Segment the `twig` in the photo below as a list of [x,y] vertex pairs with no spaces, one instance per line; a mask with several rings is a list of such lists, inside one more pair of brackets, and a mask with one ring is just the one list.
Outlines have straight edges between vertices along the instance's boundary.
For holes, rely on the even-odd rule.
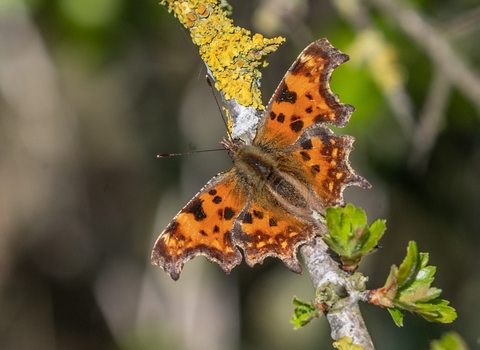
[[477,8],[470,9],[450,19],[445,23],[440,26],[449,39],[455,39],[467,36],[472,34],[476,31],[480,30],[480,6],[475,7]]
[[393,19],[399,27],[417,43],[444,73],[451,83],[459,89],[471,102],[476,108],[480,117],[480,78],[477,72],[466,63],[463,58],[454,51],[451,46],[427,20],[404,2],[400,1],[384,0],[365,0],[369,3]]
[[436,69],[430,86],[428,95],[425,102],[416,128],[412,140],[412,149],[409,160],[410,166],[421,172],[425,171],[428,164],[428,158],[438,136],[444,120],[446,107],[449,100],[448,97],[451,90],[451,84],[440,69]]
[[326,310],[326,316],[331,328],[331,335],[333,339],[338,340],[346,336],[351,338],[354,344],[362,346],[366,350],[374,349],[373,343],[360,312],[358,302],[364,299],[363,294],[358,291],[358,286],[353,284],[351,279],[347,278],[347,274],[338,267],[338,263],[334,261],[328,253],[328,247],[322,239],[317,237],[314,246],[307,245],[303,246],[300,250],[313,283],[317,295],[321,294],[324,290],[328,289],[332,290],[332,285],[336,286],[333,289],[338,296],[342,296],[341,301],[336,303],[335,309]]
[[370,71],[372,78],[379,87],[390,106],[398,123],[401,127],[404,134],[407,139],[411,139],[413,132],[415,121],[412,101],[405,87],[405,82],[396,61],[395,50],[386,42],[381,31],[376,28],[372,20],[367,8],[362,1],[356,0],[333,0],[333,3],[337,10],[351,25],[357,33],[353,46],[356,48],[358,57],[364,56],[360,59]]

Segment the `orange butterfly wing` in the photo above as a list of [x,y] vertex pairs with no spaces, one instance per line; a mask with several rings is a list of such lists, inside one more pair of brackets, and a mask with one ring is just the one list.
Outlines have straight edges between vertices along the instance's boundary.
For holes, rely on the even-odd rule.
[[248,266],[263,262],[266,257],[278,257],[294,272],[301,273],[301,266],[296,257],[296,251],[300,245],[312,242],[317,233],[325,231],[324,223],[316,219],[315,213],[324,214],[324,209],[328,206],[344,204],[342,193],[345,186],[356,185],[367,189],[370,185],[350,167],[348,156],[352,149],[353,137],[344,135],[335,135],[325,124],[345,126],[354,108],[339,101],[337,96],[330,91],[329,84],[332,70],[340,64],[348,60],[348,56],[336,49],[324,38],[308,46],[299,56],[287,73],[274,94],[259,125],[252,145],[241,146],[225,139],[222,143],[236,163],[230,171],[217,175],[182,209],[162,233],[155,244],[152,254],[152,263],[163,268],[176,281],[185,262],[198,255],[204,255],[211,261],[218,263],[226,273],[241,262],[242,257],[237,247],[242,248]]
[[364,188],[370,188],[371,186],[364,178],[356,173],[351,167],[348,158],[349,154],[353,149],[353,145],[354,137],[347,135],[339,135],[335,134],[327,127],[321,124],[317,124],[305,130],[294,146],[288,149],[299,161],[303,170],[303,176],[308,187],[312,188],[325,205],[325,207],[345,204],[343,197],[343,191],[345,187],[355,185]]
[[245,206],[247,199],[246,194],[238,189],[233,168],[229,171],[218,175],[209,181],[189,203],[179,212],[162,233],[155,243],[151,258],[152,263],[164,269],[174,280],[178,279],[184,263],[198,255],[204,255],[211,261],[218,263],[227,274],[241,262],[242,258],[232,239],[232,227],[236,218]]
[[281,259],[288,268],[294,272],[298,273],[302,273],[302,268],[296,257],[296,253],[298,246],[309,242],[313,242],[314,236],[311,223],[305,222],[287,214],[284,209],[271,207],[266,209],[254,202],[247,205],[245,209],[239,217],[234,228],[234,235],[237,245],[241,247],[244,253],[246,263],[251,267],[257,263],[261,264],[266,257],[277,257]]
[[279,85],[271,99],[265,113],[264,119],[260,122],[254,143],[258,142],[271,144],[278,148],[283,148],[294,143],[305,129],[313,124],[326,123],[341,127],[347,124],[354,107],[340,102],[337,96],[330,91],[329,83],[333,69],[350,58],[331,45],[327,39],[320,39],[309,45],[299,56],[290,68],[282,81]]

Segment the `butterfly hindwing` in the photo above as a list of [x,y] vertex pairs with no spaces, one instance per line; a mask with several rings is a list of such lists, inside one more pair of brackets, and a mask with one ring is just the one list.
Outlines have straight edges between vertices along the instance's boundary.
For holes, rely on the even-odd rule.
[[355,185],[365,188],[369,188],[370,184],[362,177],[357,174],[350,166],[348,158],[349,154],[353,149],[353,145],[354,137],[347,135],[338,135],[334,133],[327,127],[320,124],[316,124],[307,129],[293,147],[288,150],[299,160],[303,171],[302,177],[305,179],[305,183],[314,190],[318,198],[321,198],[326,208],[327,206],[345,205],[342,193],[345,187]]
[[266,257],[279,257],[289,269],[297,273],[301,273],[302,268],[296,257],[297,249],[299,245],[313,241],[315,235],[311,224],[286,213],[284,209],[271,207],[266,209],[254,202],[246,205],[244,210],[239,216],[234,228],[234,236],[238,246],[240,246],[244,252],[245,260],[248,265],[252,267],[255,263],[262,263]]
[[232,170],[229,171],[218,175],[208,182],[200,191],[174,218],[156,241],[151,257],[152,263],[164,269],[174,280],[178,279],[184,263],[198,255],[204,255],[211,261],[218,263],[227,274],[232,268],[240,263],[242,258],[232,239],[232,227],[235,220],[242,210],[247,200],[245,193],[239,190]]
[[320,39],[309,45],[299,56],[290,68],[276,90],[268,105],[263,119],[260,123],[254,142],[270,143],[281,149],[294,143],[305,129],[313,124],[326,123],[341,127],[347,124],[351,114],[354,110],[353,106],[341,103],[336,95],[331,92],[329,83],[333,69],[342,63],[348,60],[348,56],[342,53],[331,45],[326,39]]

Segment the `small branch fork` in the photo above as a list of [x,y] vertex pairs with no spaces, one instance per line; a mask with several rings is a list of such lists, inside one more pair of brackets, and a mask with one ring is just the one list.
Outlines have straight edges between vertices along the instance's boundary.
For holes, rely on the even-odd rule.
[[[364,288],[358,284],[366,284],[366,278],[359,275],[359,279],[353,279],[344,271],[340,269],[337,262],[333,260],[328,251],[328,246],[320,237],[316,237],[315,245],[304,245],[300,250],[302,256],[313,283],[317,298],[322,295],[323,303],[328,299],[335,300],[335,302],[328,306],[324,306],[326,317],[331,327],[331,335],[333,339],[338,340],[346,336],[352,339],[354,344],[361,346],[367,350],[375,348],[360,311],[358,301],[366,301],[366,293],[358,291]],[[325,291],[330,291],[336,294],[325,297]]]

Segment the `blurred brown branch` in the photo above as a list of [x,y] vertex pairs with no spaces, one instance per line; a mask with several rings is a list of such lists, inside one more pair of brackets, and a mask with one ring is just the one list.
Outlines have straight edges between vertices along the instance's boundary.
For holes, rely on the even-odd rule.
[[466,61],[451,45],[430,22],[427,18],[402,1],[382,0],[365,0],[370,4],[392,19],[402,30],[414,40],[417,44],[444,73],[448,80],[466,96],[476,108],[480,116],[480,78],[479,73],[472,68]]
[[480,6],[475,7],[477,8],[470,9],[460,14],[453,17],[440,26],[440,28],[449,39],[454,39],[471,35],[476,31],[480,31]]
[[[357,38],[368,30],[373,31],[378,36],[370,36],[368,43],[360,42],[360,46],[376,46],[377,50],[370,50],[364,54],[371,56],[367,59],[372,64],[368,66],[374,79],[380,87],[405,135],[411,142],[410,167],[422,172],[427,168],[429,155],[435,144],[445,116],[449,101],[448,97],[452,86],[456,87],[475,107],[480,116],[480,76],[450,44],[447,38],[470,33],[479,29],[480,7],[454,18],[447,24],[438,28],[431,24],[431,21],[403,1],[381,0],[349,0],[345,1],[335,0],[333,2],[337,9],[358,33]],[[433,76],[427,96],[419,115],[415,116],[412,101],[401,78],[396,80],[395,89],[389,89],[388,85],[382,84],[382,78],[385,74],[380,74],[380,78],[375,78],[382,67],[376,59],[390,44],[383,40],[383,34],[375,25],[370,16],[369,6],[380,10],[382,14],[393,19],[395,24],[409,36],[428,56],[432,62],[433,70]],[[392,69],[400,69],[392,65]]]
[[428,163],[429,154],[435,144],[436,139],[444,123],[445,114],[448,103],[451,90],[451,86],[450,82],[445,75],[440,69],[435,69],[433,78],[422,110],[419,116],[419,119],[412,138],[412,150],[410,156],[410,166],[424,172]]
[[406,138],[410,139],[414,128],[415,120],[412,101],[406,89],[406,83],[401,72],[399,65],[396,61],[396,50],[384,37],[383,33],[375,27],[370,15],[368,9],[362,1],[354,0],[333,0],[333,3],[338,11],[351,25],[357,33],[352,50],[357,51],[352,57],[362,57],[359,60],[368,67],[373,80],[380,88],[391,108]]

